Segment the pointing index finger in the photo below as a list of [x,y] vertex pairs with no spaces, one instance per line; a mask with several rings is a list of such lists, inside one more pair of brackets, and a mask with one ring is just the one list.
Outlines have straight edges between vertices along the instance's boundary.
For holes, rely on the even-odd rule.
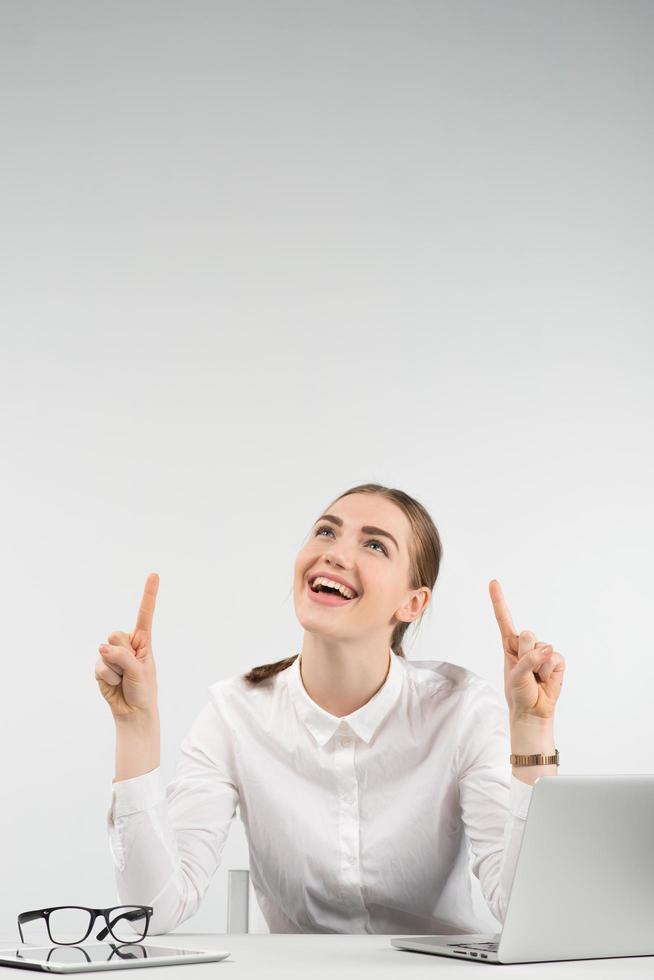
[[509,609],[504,597],[499,581],[494,579],[489,583],[489,590],[496,618],[498,624],[503,638],[509,638],[516,635],[516,632]]
[[141,603],[139,608],[135,630],[151,633],[152,622],[159,582],[159,577],[157,573],[150,573],[147,578]]

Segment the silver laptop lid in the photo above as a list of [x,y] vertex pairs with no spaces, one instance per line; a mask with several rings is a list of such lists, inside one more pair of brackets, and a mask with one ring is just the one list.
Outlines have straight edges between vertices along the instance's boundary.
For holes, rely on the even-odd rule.
[[497,955],[504,962],[644,955],[654,954],[654,775],[561,775],[540,778],[535,784]]

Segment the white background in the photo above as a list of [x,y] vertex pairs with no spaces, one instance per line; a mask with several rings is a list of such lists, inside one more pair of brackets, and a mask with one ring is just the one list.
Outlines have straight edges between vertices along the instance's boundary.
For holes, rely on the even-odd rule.
[[[2,454],[2,765],[0,934],[13,934],[17,911],[54,904],[111,905],[117,900],[105,826],[113,773],[113,724],[92,676],[98,647],[114,629],[132,630],[147,572],[162,577],[153,635],[161,691],[163,774],[171,778],[179,744],[215,680],[297,653],[303,643],[291,592],[293,560],[323,506],[357,482],[376,481],[403,489],[427,506],[444,540],[444,557],[430,612],[407,646],[409,659],[441,659],[463,664],[502,689],[502,651],[487,588],[493,576],[503,585],[517,627],[555,644],[568,663],[555,729],[563,773],[652,772],[652,371],[654,8],[646,2],[287,2],[6,2],[0,3],[2,263],[0,379]],[[184,928],[217,932],[225,928],[226,868],[248,866],[245,836],[237,819],[203,906]]]

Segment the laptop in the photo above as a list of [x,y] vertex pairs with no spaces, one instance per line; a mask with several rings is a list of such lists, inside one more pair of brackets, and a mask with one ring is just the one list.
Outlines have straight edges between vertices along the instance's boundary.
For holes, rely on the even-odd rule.
[[445,935],[391,938],[390,942],[395,948],[490,963],[519,963],[654,955],[654,775],[558,775],[537,778],[533,790],[502,930],[494,935]]

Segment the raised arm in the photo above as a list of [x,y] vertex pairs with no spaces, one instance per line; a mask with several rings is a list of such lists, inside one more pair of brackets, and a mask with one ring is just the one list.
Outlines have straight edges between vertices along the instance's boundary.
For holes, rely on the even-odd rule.
[[159,582],[156,572],[147,578],[133,633],[117,632],[109,634],[108,643],[99,645],[100,657],[96,665],[96,678],[102,694],[111,709],[116,728],[116,755],[111,807],[106,819],[120,902],[153,906],[149,934],[167,933],[195,913],[216,870],[239,797],[234,773],[231,734],[214,697],[199,715],[182,744],[175,777],[167,787],[163,783],[160,767],[160,734],[155,664],[152,652],[152,622]]
[[[551,756],[555,753],[554,736],[554,713],[563,682],[565,659],[549,644],[536,641],[536,635],[528,630],[517,633],[499,582],[493,579],[489,585],[489,591],[504,650],[504,684],[509,713],[511,737],[511,753],[525,755],[542,754]],[[557,765],[513,766],[513,776],[533,786],[538,776],[557,775]]]

